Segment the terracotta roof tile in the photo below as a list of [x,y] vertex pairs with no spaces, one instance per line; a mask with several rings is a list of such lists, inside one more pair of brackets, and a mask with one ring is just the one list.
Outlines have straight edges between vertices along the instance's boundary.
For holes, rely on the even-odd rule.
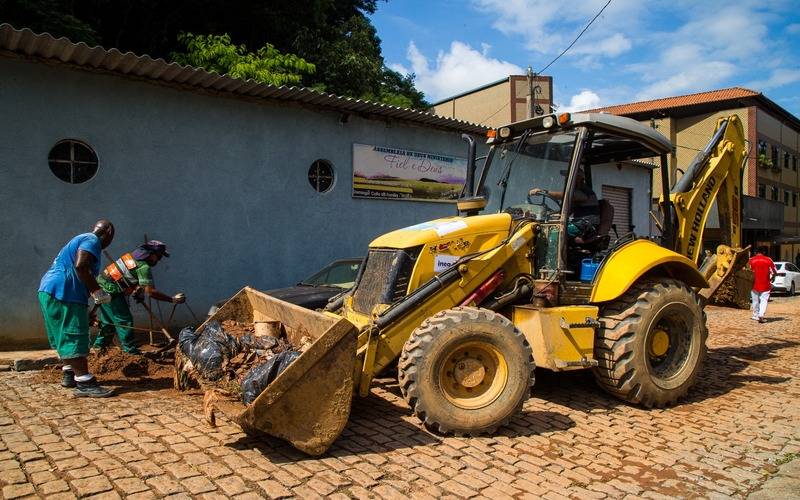
[[604,112],[617,115],[626,115],[644,112],[677,108],[694,105],[728,100],[740,98],[759,96],[760,93],[741,87],[728,88],[679,96],[670,97],[652,100],[616,105],[588,110],[586,112]]

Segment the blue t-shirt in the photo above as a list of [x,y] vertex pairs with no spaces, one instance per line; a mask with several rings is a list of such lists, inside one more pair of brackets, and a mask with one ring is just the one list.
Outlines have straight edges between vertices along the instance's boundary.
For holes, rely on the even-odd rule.
[[91,271],[95,277],[99,274],[101,261],[100,257],[101,251],[101,244],[99,238],[94,233],[87,233],[76,236],[72,239],[62,248],[41,280],[38,292],[45,292],[63,302],[86,304],[89,296],[87,288],[79,278],[75,268],[78,252],[82,250],[92,254],[95,258]]

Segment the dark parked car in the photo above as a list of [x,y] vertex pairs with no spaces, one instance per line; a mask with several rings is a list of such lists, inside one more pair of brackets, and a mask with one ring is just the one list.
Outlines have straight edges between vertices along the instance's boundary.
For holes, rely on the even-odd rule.
[[[363,259],[341,259],[332,262],[313,275],[290,287],[268,290],[264,293],[285,301],[310,309],[324,308],[329,299],[353,286]],[[214,314],[226,301],[222,301],[211,306],[208,315]]]

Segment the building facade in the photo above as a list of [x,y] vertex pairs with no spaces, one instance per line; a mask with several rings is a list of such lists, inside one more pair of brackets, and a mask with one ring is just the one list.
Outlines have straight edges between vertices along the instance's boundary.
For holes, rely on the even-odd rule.
[[[74,235],[89,231],[97,218],[109,218],[116,226],[116,236],[108,251],[114,258],[133,249],[146,237],[165,241],[171,254],[154,271],[157,288],[169,292],[185,291],[190,305],[197,314],[246,285],[267,289],[296,283],[335,258],[364,256],[369,242],[386,231],[457,213],[454,203],[357,198],[353,167],[356,145],[417,152],[446,160],[465,158],[468,149],[461,137],[462,132],[483,136],[486,128],[426,113],[328,95],[307,89],[276,87],[226,77],[158,60],[79,44],[2,25],[0,29],[0,105],[4,119],[0,121],[0,199],[4,200],[0,220],[0,276],[0,350],[47,345],[36,296],[39,281],[58,251]],[[176,320],[186,323],[192,318],[179,307]],[[133,311],[143,320],[137,305]]]
[[552,77],[544,76],[532,77],[530,81],[526,75],[511,75],[508,77],[448,98],[433,104],[431,111],[437,115],[493,127],[497,127],[528,118],[528,110],[530,106],[530,117],[552,113]]
[[[800,250],[800,222],[798,158],[800,154],[800,120],[764,95],[748,89],[735,87],[694,94],[612,106],[589,111],[604,112],[630,117],[655,128],[675,144],[674,153],[669,157],[670,181],[672,186],[698,152],[703,149],[713,135],[718,119],[735,114],[741,118],[750,151],[743,172],[743,234],[746,244],[769,247],[771,255],[776,259],[793,261]],[[713,212],[708,224],[708,244],[711,248],[719,238],[717,215]],[[661,193],[661,176],[657,170],[653,178],[653,193]]]

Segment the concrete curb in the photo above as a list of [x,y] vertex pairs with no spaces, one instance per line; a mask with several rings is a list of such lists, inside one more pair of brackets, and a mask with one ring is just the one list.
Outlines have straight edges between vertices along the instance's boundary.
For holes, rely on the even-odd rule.
[[9,370],[19,371],[40,370],[46,367],[60,364],[61,362],[54,350],[33,350],[29,351],[18,351],[0,352],[0,371],[5,371]]

